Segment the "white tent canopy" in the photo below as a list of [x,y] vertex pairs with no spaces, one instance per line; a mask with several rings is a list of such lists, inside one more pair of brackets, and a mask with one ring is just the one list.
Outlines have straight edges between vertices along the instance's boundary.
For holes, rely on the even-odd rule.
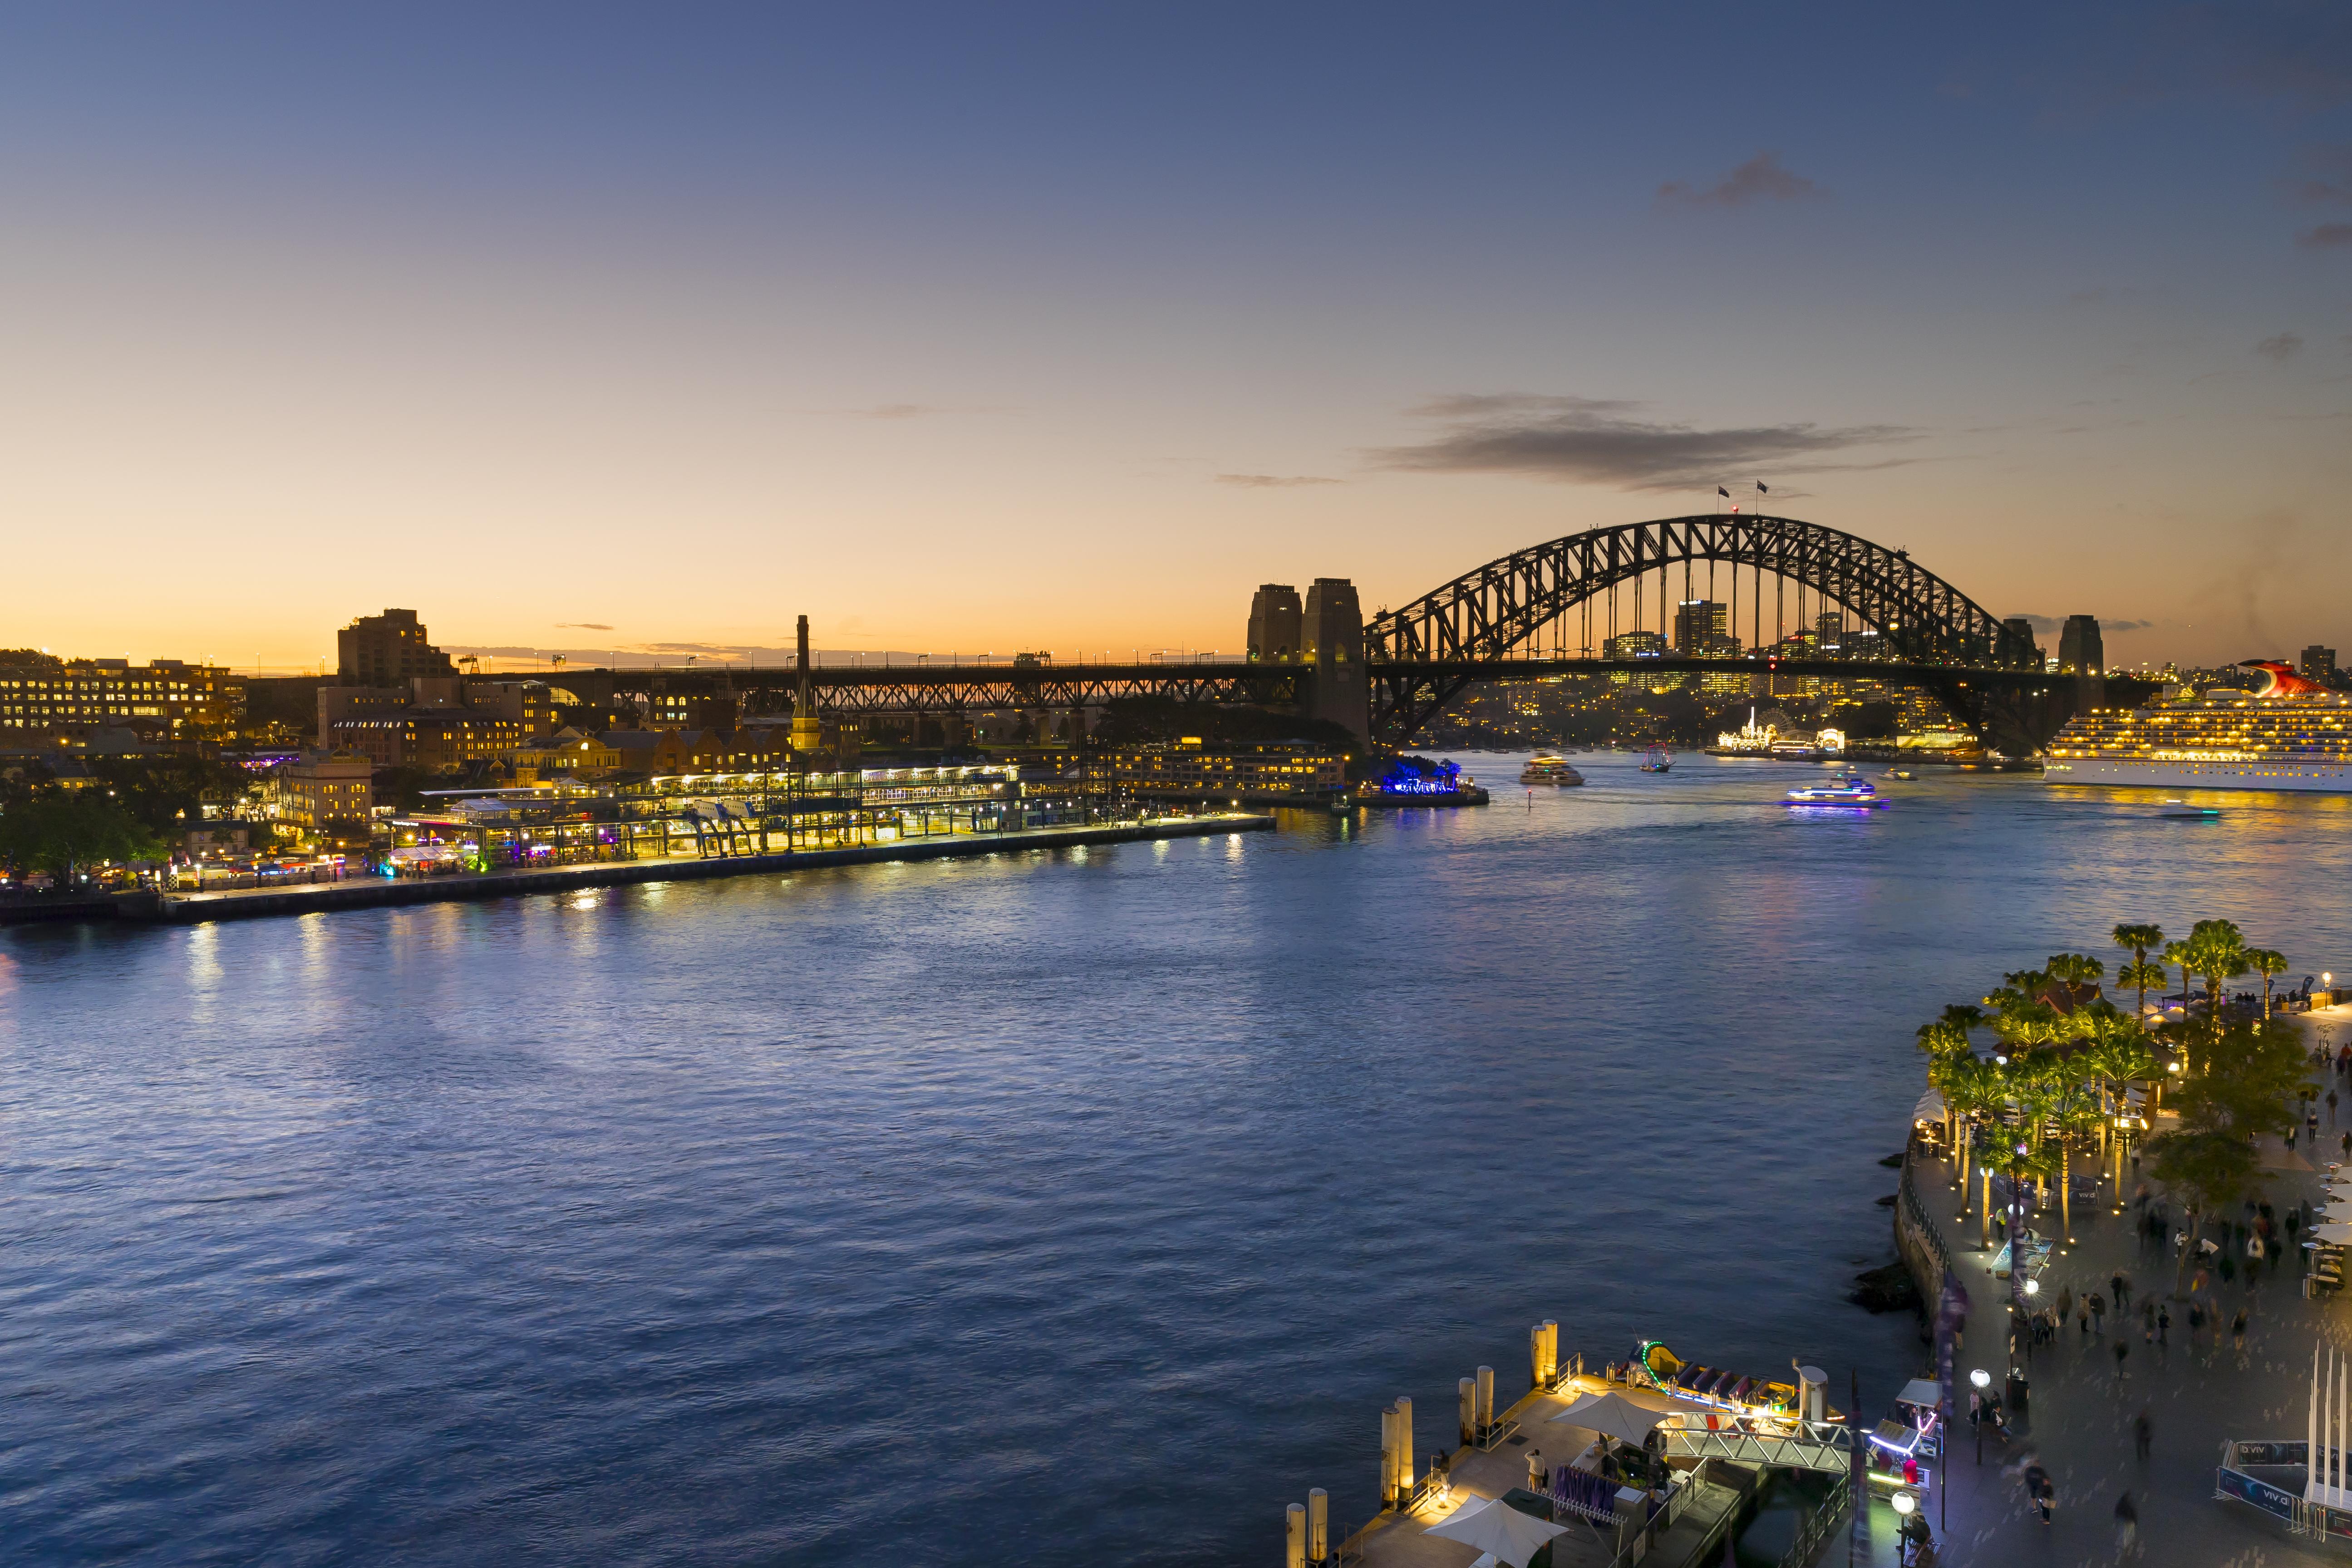
[[1663,1413],[1643,1407],[1613,1391],[1585,1395],[1548,1419],[1589,1429],[1620,1441],[1638,1445],[1643,1443],[1663,1418]]
[[1525,1514],[1497,1500],[1481,1500],[1468,1505],[1423,1532],[1427,1535],[1454,1541],[1471,1546],[1514,1568],[1522,1568],[1550,1540],[1566,1532],[1565,1528]]
[[1914,1115],[1915,1125],[1944,1121],[1948,1113],[1946,1103],[1938,1089],[1930,1086],[1921,1097],[1915,1107]]
[[2312,1235],[2318,1239],[2334,1244],[2352,1242],[2352,1223],[2337,1222],[2328,1222],[2316,1225],[2312,1229]]

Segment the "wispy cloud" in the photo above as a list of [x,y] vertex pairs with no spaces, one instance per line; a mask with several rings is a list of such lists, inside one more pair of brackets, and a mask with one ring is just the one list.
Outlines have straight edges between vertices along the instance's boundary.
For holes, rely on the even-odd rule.
[[1759,200],[1786,201],[1804,199],[1828,195],[1819,184],[1781,166],[1778,152],[1767,150],[1737,167],[1715,184],[1702,191],[1685,182],[1669,182],[1658,187],[1657,199],[1694,205],[1739,206]]
[[2283,183],[2287,199],[2302,205],[2331,205],[2352,204],[2352,146],[2322,144],[2305,148],[2301,156],[2307,172],[2304,176]]
[[913,419],[939,414],[945,411],[934,406],[910,403],[889,403],[845,411],[852,416],[864,419],[890,421]]
[[1375,449],[1372,458],[1386,467],[1425,471],[1517,473],[1558,480],[1607,484],[1632,490],[1671,490],[1764,475],[1895,467],[1920,459],[1901,457],[1853,463],[1823,460],[1853,448],[1913,439],[1918,432],[1891,425],[1825,428],[1811,423],[1708,429],[1633,417],[1641,405],[1625,401],[1522,393],[1443,396],[1412,412],[1447,422],[1450,427],[1424,444]]
[[2295,240],[2297,247],[2313,249],[2326,249],[2352,247],[2352,223],[2336,222],[2321,224],[2298,234]]
[[2253,352],[2282,364],[2304,347],[2304,339],[2291,331],[2284,331],[2262,341],[2255,345]]
[[1239,488],[1267,489],[1307,487],[1336,485],[1345,482],[1338,479],[1314,476],[1289,476],[1256,474],[1223,473],[1213,476],[1213,483]]
[[598,623],[559,623],[556,629],[587,629],[606,632],[612,631],[615,628],[609,625]]

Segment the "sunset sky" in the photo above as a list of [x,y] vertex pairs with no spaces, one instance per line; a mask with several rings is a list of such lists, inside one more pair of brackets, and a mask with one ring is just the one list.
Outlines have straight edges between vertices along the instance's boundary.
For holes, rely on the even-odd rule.
[[331,657],[336,626],[388,605],[416,607],[444,646],[572,650],[782,647],[804,610],[828,649],[1237,649],[1255,584],[1351,575],[1370,608],[1399,603],[1509,549],[1600,524],[1702,510],[1763,479],[1779,510],[1905,548],[1999,615],[2099,615],[2111,660],[2237,658],[2352,637],[2352,7],[2311,4],[2079,8],[1264,5],[283,7],[20,5],[0,25],[0,521],[12,568],[0,645],[291,666]]

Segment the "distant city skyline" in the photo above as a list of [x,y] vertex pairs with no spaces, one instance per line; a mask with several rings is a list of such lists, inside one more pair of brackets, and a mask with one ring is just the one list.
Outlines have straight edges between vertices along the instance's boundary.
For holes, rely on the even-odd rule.
[[1545,8],[711,10],[695,26],[613,7],[301,14],[247,6],[18,17],[0,66],[0,192],[13,214],[0,310],[13,374],[0,395],[0,519],[21,584],[0,642],[83,655],[331,668],[335,627],[386,604],[415,605],[449,649],[782,649],[804,611],[828,649],[1239,649],[1257,584],[1350,576],[1369,610],[1398,605],[1490,558],[1583,528],[1710,510],[1717,491],[1908,550],[1999,616],[2096,615],[2110,663],[2222,662],[2345,642],[2338,499],[2352,470],[2352,23],[2339,8],[2255,4],[2224,8],[1767,16],[1734,6],[1590,16]]

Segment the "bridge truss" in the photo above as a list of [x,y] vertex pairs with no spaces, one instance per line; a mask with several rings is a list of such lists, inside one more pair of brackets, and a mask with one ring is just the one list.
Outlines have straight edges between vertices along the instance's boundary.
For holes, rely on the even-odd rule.
[[[1798,630],[1805,629],[1807,595],[1879,635],[1874,660],[1834,668],[1837,676],[1925,684],[1961,701],[1955,710],[1980,730],[1986,719],[1981,692],[2015,689],[2021,677],[2040,675],[2035,649],[1951,584],[1896,551],[1836,529],[1789,518],[1731,514],[1690,516],[1598,528],[1529,548],[1487,563],[1366,625],[1366,657],[1373,685],[1373,732],[1392,740],[1409,737],[1471,682],[1498,678],[1500,665],[1571,650],[1596,668],[1623,668],[1623,660],[1594,660],[1597,640],[1647,628],[1639,595],[1655,573],[1657,630],[1667,628],[1672,567],[1682,566],[1685,600],[1695,595],[1694,568],[1706,566],[1711,601],[1715,567],[1729,570],[1728,637],[1738,640],[1741,569],[1749,578],[1748,647],[1766,647],[1765,578],[1774,580],[1770,645],[1786,638],[1787,591],[1795,589]],[[1773,668],[1757,658],[1675,661],[1703,668]],[[2007,677],[1976,683],[1979,700],[1963,699],[1964,672]],[[1634,590],[1633,622],[1617,625],[1621,587]]]

